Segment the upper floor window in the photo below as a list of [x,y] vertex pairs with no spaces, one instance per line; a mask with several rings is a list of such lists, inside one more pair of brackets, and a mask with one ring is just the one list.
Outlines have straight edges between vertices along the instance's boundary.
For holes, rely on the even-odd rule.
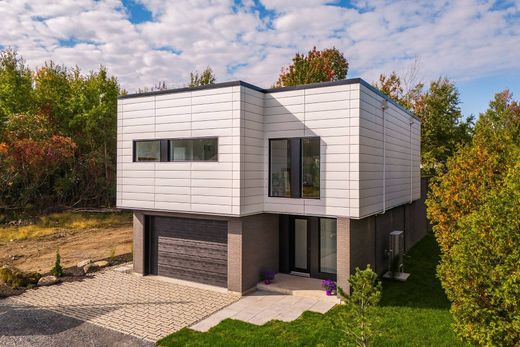
[[170,140],[169,147],[170,145],[170,154],[169,161],[218,161],[218,138],[199,138],[197,139],[186,139]]
[[317,137],[307,137],[305,138],[275,139],[271,139],[269,145],[269,163],[270,181],[269,196],[274,197],[305,198],[320,198],[320,139]]
[[213,138],[172,139],[150,140],[138,140],[134,141],[134,162],[156,162],[179,161],[218,161],[218,138]]
[[161,161],[161,151],[160,140],[142,140],[138,141],[134,141],[134,161],[143,162],[156,162]]

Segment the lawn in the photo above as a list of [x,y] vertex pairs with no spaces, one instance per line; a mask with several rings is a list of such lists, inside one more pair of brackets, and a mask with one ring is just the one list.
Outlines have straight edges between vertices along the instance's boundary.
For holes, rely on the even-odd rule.
[[[377,313],[381,320],[380,335],[372,343],[376,346],[462,346],[450,328],[452,321],[449,311],[449,303],[435,275],[435,267],[439,260],[439,251],[433,236],[428,235],[411,250],[405,260],[405,270],[413,274],[405,283],[385,281],[383,285],[383,295]],[[166,337],[157,343],[161,346],[338,346],[342,333],[335,328],[333,323],[341,306],[337,306],[325,314],[306,312],[294,322],[271,321],[261,327],[235,320],[227,319],[204,334],[186,328]]]

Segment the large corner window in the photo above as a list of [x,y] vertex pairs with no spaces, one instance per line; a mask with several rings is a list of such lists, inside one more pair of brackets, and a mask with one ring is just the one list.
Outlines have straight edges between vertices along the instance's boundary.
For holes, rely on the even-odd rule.
[[320,218],[320,244],[319,248],[320,266],[320,272],[335,274],[337,273],[337,224],[336,219]]
[[303,198],[320,198],[320,139],[317,137],[309,137],[307,138],[271,139],[269,145],[269,159],[270,181],[269,196],[274,197]]
[[196,139],[184,139],[170,140],[169,147],[169,151],[170,155],[169,160],[172,161],[218,161],[218,138],[198,138]]
[[141,162],[156,162],[161,161],[161,149],[160,140],[143,140],[139,141],[134,141],[134,161]]

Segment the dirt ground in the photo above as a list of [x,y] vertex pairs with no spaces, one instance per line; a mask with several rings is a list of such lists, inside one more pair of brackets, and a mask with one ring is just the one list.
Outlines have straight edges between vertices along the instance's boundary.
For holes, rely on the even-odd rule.
[[42,273],[46,273],[53,267],[57,248],[59,248],[62,266],[67,267],[74,266],[79,262],[86,259],[99,260],[132,252],[132,224],[110,228],[98,228],[82,230],[66,230],[50,235],[31,239],[10,241],[0,241],[0,264],[6,264],[14,266],[24,271],[36,271]]

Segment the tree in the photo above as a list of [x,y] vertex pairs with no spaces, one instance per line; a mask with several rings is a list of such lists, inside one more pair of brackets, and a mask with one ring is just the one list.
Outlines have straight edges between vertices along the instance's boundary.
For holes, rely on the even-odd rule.
[[433,179],[431,193],[427,199],[428,216],[434,224],[433,230],[441,248],[442,254],[438,272],[442,284],[452,304],[451,311],[454,317],[456,333],[475,344],[513,346],[520,342],[519,300],[520,296],[520,222],[518,218],[520,205],[520,103],[513,101],[510,92],[506,91],[496,95],[488,110],[481,115],[475,127],[474,137],[470,143],[460,148],[453,157],[448,160],[446,172]]
[[341,308],[337,323],[341,330],[348,336],[343,341],[344,343],[348,341],[349,337],[353,337],[359,346],[368,346],[370,341],[376,334],[374,330],[377,320],[374,315],[374,310],[381,298],[382,285],[377,279],[377,274],[372,271],[369,264],[365,270],[356,269],[354,274],[350,276],[349,282],[353,292],[349,295],[344,292],[342,288],[337,288],[341,298],[345,303],[345,307]]
[[444,171],[446,166],[447,159],[454,154],[458,146],[467,143],[471,138],[471,125],[473,121],[472,116],[464,120],[460,109],[460,104],[459,93],[454,83],[445,78],[441,78],[431,82],[428,90],[423,96],[416,109],[416,113],[421,120],[421,161],[423,173],[431,175]]
[[14,50],[8,49],[0,52],[0,135],[9,115],[28,112],[32,109],[32,71],[25,65],[25,61]]
[[410,110],[414,111],[420,102],[423,95],[424,84],[421,82],[411,82],[414,84],[405,89],[400,77],[394,71],[388,76],[380,73],[379,82],[374,85],[386,95],[390,97],[404,107]]
[[64,273],[63,270],[63,268],[61,264],[61,257],[59,251],[59,247],[56,251],[55,263],[53,268],[51,269],[50,273],[54,276],[58,277],[62,277]]
[[190,74],[190,81],[188,85],[188,87],[195,87],[205,85],[213,84],[216,82],[216,78],[213,71],[211,67],[207,66],[203,71],[199,73],[198,71],[192,72]]
[[458,147],[470,141],[472,134],[473,117],[468,117],[464,119],[460,109],[460,102],[459,93],[454,83],[446,78],[440,78],[430,82],[428,90],[424,91],[423,82],[408,82],[408,87],[404,88],[401,78],[393,71],[389,76],[380,75],[379,82],[375,85],[379,90],[393,99],[401,105],[415,113],[421,120],[421,170],[423,175],[433,175],[445,171],[447,159],[453,155]]
[[86,206],[113,205],[115,198],[116,135],[117,124],[116,115],[117,97],[122,92],[116,78],[109,76],[107,70],[101,66],[98,71],[82,74],[78,67],[69,68],[50,61],[34,72],[25,66],[24,60],[11,50],[0,52],[0,209],[35,209],[59,205],[74,206],[81,205]]
[[335,81],[345,79],[347,75],[349,65],[346,59],[342,53],[334,47],[320,51],[314,47],[309,51],[307,55],[298,53],[293,57],[292,62],[288,67],[283,67],[274,87],[282,87],[329,81]]

